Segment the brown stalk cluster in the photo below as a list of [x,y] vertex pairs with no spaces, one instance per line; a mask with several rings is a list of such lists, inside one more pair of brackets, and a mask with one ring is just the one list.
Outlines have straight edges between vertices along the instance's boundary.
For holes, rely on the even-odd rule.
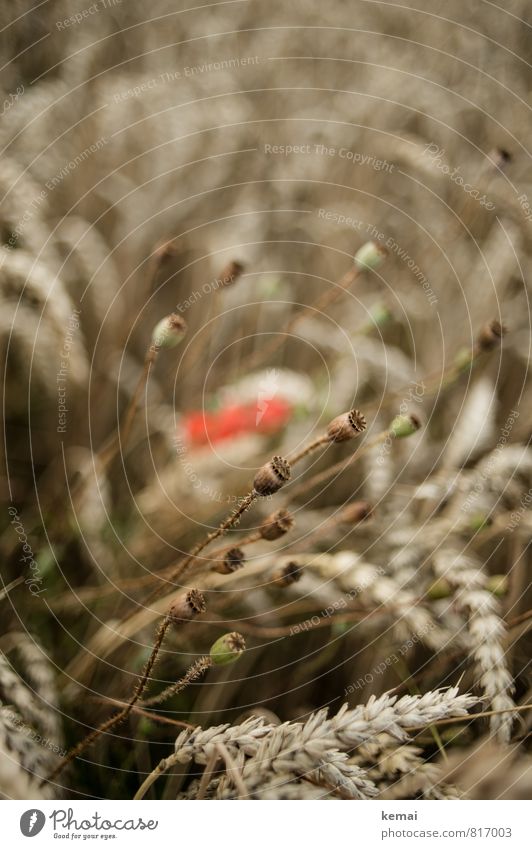
[[[169,580],[177,580],[190,568],[200,565],[199,556],[213,541],[233,530],[258,498],[272,497],[291,481],[293,466],[324,446],[343,443],[360,438],[367,428],[366,418],[358,409],[354,408],[330,420],[323,433],[286,458],[276,454],[256,471],[250,492],[241,499],[239,506],[180,561],[171,571]],[[101,734],[109,732],[126,719],[140,701],[149,683],[168,629],[192,622],[207,610],[201,590],[192,589],[174,599],[158,628],[150,656],[132,695],[124,707],[93,731],[68,753],[48,777],[50,781],[54,780],[68,764],[97,740]],[[213,571],[223,575],[229,575],[242,568],[246,563],[245,546],[258,541],[276,542],[294,527],[294,518],[286,507],[281,507],[264,519],[256,531],[244,537],[237,546],[233,545],[212,553],[209,558]],[[127,441],[140,397],[148,379],[149,371],[161,349],[175,347],[186,333],[186,324],[180,315],[172,314],[160,321],[154,330],[143,371],[126,415],[121,433],[122,449]],[[198,659],[182,678],[142,704],[146,706],[158,704],[200,679],[211,666],[233,662],[245,649],[243,638],[235,631],[220,638],[214,645],[209,655]],[[345,506],[331,522],[335,524],[357,525],[373,516],[373,507],[368,501],[356,501]],[[398,438],[408,436],[420,428],[421,424],[417,416],[410,414],[397,416],[386,431],[376,437],[372,445],[391,436]],[[271,583],[282,590],[300,581],[303,569],[299,562],[292,560],[272,572]],[[356,270],[346,277],[346,286],[361,270],[376,267],[382,258],[377,246],[368,243],[356,256]],[[481,330],[476,343],[478,352],[490,351],[499,343],[505,328],[498,322],[492,321]],[[236,261],[230,263],[219,276],[221,286],[233,285],[243,272],[243,266]],[[336,464],[308,481],[307,485],[332,477],[339,468]],[[113,456],[114,446],[106,455],[107,462]],[[348,465],[359,456],[357,452],[348,459]]]

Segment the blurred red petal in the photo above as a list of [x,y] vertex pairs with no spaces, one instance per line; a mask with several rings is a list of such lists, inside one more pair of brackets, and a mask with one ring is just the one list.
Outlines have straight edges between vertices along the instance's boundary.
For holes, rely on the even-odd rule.
[[293,408],[285,399],[277,398],[257,402],[257,404],[233,405],[214,412],[200,411],[191,412],[184,416],[184,428],[188,442],[193,445],[202,445],[209,442],[216,443],[243,433],[250,433],[254,432],[265,433],[275,432],[283,427],[290,417]]

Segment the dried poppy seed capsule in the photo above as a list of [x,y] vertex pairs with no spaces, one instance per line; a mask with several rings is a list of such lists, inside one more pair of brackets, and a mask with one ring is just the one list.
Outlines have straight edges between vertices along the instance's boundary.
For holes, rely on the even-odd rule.
[[168,618],[175,624],[185,623],[194,619],[199,615],[206,611],[206,606],[203,594],[198,589],[193,589],[177,598],[172,605],[168,613]]
[[281,508],[266,518],[259,529],[260,536],[264,539],[270,541],[276,540],[290,531],[295,523],[292,515],[286,508]]
[[374,510],[373,506],[367,501],[360,500],[362,501],[356,501],[348,505],[341,511],[340,516],[341,521],[350,524],[357,524],[372,517]]
[[360,270],[375,269],[379,267],[385,259],[387,252],[385,248],[374,241],[369,241],[362,246],[356,253],[354,257],[354,263]]
[[276,455],[266,464],[259,469],[255,476],[253,484],[254,490],[261,496],[268,496],[277,492],[286,482],[290,480],[291,474],[290,465],[286,459],[280,456]]
[[399,415],[394,418],[390,426],[390,432],[397,438],[402,438],[410,436],[417,431],[421,427],[421,423],[418,417],[412,413],[407,415]]
[[357,410],[352,410],[337,417],[330,422],[327,428],[327,435],[331,442],[340,442],[352,439],[358,437],[365,431],[367,426],[365,417]]
[[479,348],[483,351],[489,351],[495,348],[500,342],[506,332],[506,328],[498,320],[493,320],[484,326],[478,335],[477,342]]
[[488,156],[494,166],[500,170],[502,170],[512,162],[512,157],[511,153],[507,150],[501,147],[497,147],[492,150]]
[[237,281],[244,271],[244,265],[237,261],[231,261],[223,270],[220,275],[219,280],[220,285],[224,287],[231,285]]
[[210,658],[213,664],[218,665],[225,665],[230,664],[237,660],[242,654],[246,647],[244,637],[237,632],[231,632],[220,637],[212,646],[210,650]]
[[287,587],[300,580],[302,572],[302,567],[295,562],[291,562],[276,571],[272,577],[272,582],[280,587]]
[[186,323],[182,317],[176,314],[171,314],[162,319],[155,327],[152,334],[152,343],[155,348],[171,348],[176,346],[184,337],[186,333],[187,327]]
[[239,548],[235,547],[228,550],[225,554],[223,561],[214,563],[213,570],[221,574],[231,574],[244,566],[245,558],[243,551]]

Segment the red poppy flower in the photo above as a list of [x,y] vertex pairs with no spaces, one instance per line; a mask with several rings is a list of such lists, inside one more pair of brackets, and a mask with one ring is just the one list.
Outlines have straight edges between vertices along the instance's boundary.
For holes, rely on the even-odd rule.
[[244,433],[272,433],[281,429],[289,419],[292,412],[292,407],[284,398],[275,398],[253,404],[242,404],[228,406],[217,411],[200,411],[189,413],[184,416],[184,429],[188,442],[193,445],[202,445],[210,442],[214,443],[237,436]]

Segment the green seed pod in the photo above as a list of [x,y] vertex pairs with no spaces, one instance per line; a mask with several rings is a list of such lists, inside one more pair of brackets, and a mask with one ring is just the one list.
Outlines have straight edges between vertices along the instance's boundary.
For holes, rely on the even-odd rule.
[[397,438],[402,438],[410,436],[418,430],[421,426],[420,420],[413,414],[404,415],[400,414],[394,418],[390,426],[391,433]]
[[245,641],[242,635],[236,632],[230,632],[220,637],[212,646],[210,650],[210,657],[214,665],[226,665],[232,663],[238,659],[245,649]]
[[471,367],[473,360],[473,353],[470,348],[462,347],[458,351],[454,359],[454,366],[461,371],[465,371]]
[[370,312],[370,317],[369,326],[381,327],[387,324],[393,317],[389,308],[384,304],[378,302],[371,307]]
[[162,319],[155,327],[152,334],[152,344],[156,349],[165,348],[172,348],[181,342],[186,333],[187,327],[186,323],[182,317],[176,314],[171,314]]
[[384,247],[373,241],[369,241],[362,246],[356,253],[354,257],[354,263],[360,270],[375,269],[379,267],[382,263],[387,254],[387,252]]

